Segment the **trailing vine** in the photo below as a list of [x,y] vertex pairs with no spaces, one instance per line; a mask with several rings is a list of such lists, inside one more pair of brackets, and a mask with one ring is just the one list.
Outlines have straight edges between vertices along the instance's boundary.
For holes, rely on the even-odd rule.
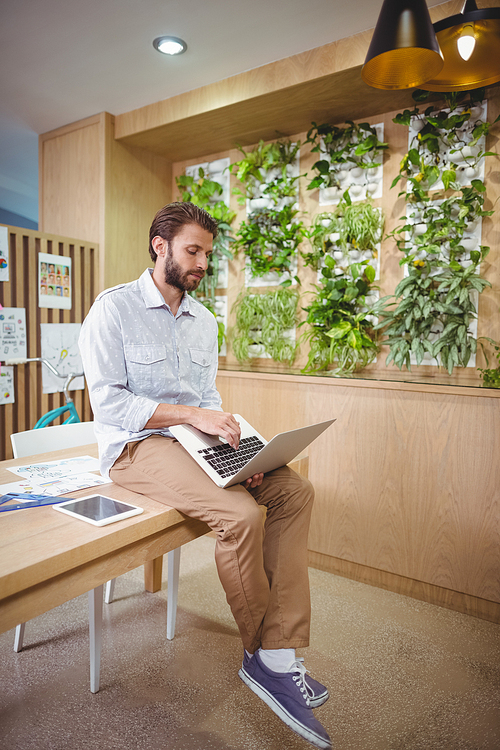
[[236,302],[234,308],[236,312],[236,324],[232,341],[232,349],[237,359],[241,362],[248,361],[252,356],[261,356],[265,353],[276,361],[292,364],[296,356],[297,344],[288,334],[298,323],[297,310],[299,296],[297,291],[285,288],[280,288],[263,294],[242,293]]

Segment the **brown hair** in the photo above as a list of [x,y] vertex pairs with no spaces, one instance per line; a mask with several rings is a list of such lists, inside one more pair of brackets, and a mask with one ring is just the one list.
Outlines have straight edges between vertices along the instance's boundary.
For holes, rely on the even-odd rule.
[[183,226],[191,224],[196,224],[211,233],[215,240],[218,232],[217,222],[210,215],[207,211],[189,202],[174,202],[168,204],[158,211],[151,224],[149,235],[149,252],[153,261],[156,262],[157,257],[152,245],[152,241],[155,236],[160,236],[170,244],[175,237],[181,230]]

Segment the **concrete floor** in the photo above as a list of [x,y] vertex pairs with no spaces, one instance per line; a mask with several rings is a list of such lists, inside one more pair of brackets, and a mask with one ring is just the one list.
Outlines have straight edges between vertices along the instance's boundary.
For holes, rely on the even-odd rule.
[[[86,595],[32,620],[26,627],[25,648],[20,654],[13,653],[13,631],[0,635],[0,747],[4,750],[280,750],[302,750],[311,746],[291,732],[237,677],[243,650],[217,576],[213,559],[214,540],[207,536],[183,547],[176,635],[174,641],[166,641],[166,579],[160,594],[145,594],[141,568],[117,579],[114,603],[104,606],[104,630],[100,693],[90,694]],[[311,674],[329,687],[331,699],[315,712],[339,750],[500,750],[500,626],[322,572],[310,569],[313,615],[311,646],[302,653]]]

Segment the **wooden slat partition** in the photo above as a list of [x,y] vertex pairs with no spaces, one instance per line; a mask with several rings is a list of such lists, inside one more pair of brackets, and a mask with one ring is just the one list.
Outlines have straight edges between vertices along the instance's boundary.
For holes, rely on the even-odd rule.
[[[82,323],[97,293],[98,244],[9,226],[9,255],[10,281],[0,283],[0,304],[4,307],[24,307],[26,311],[27,345],[28,358],[41,356],[40,323]],[[33,362],[14,366],[14,380],[15,404],[0,405],[0,460],[12,458],[10,433],[31,429],[39,418],[49,410],[64,404],[64,394],[42,394],[42,363]],[[72,294],[73,304],[71,310],[38,308],[38,256],[39,252],[70,257],[72,262]],[[87,389],[72,392],[76,407],[82,421],[92,420],[92,416]]]

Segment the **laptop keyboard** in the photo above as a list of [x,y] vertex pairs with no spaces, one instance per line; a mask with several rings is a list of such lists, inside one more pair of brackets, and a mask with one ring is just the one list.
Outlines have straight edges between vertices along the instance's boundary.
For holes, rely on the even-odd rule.
[[198,452],[222,478],[233,476],[242,468],[264,447],[264,443],[256,436],[249,436],[251,437],[241,439],[237,450],[233,449],[229,444],[223,444],[199,450]]

